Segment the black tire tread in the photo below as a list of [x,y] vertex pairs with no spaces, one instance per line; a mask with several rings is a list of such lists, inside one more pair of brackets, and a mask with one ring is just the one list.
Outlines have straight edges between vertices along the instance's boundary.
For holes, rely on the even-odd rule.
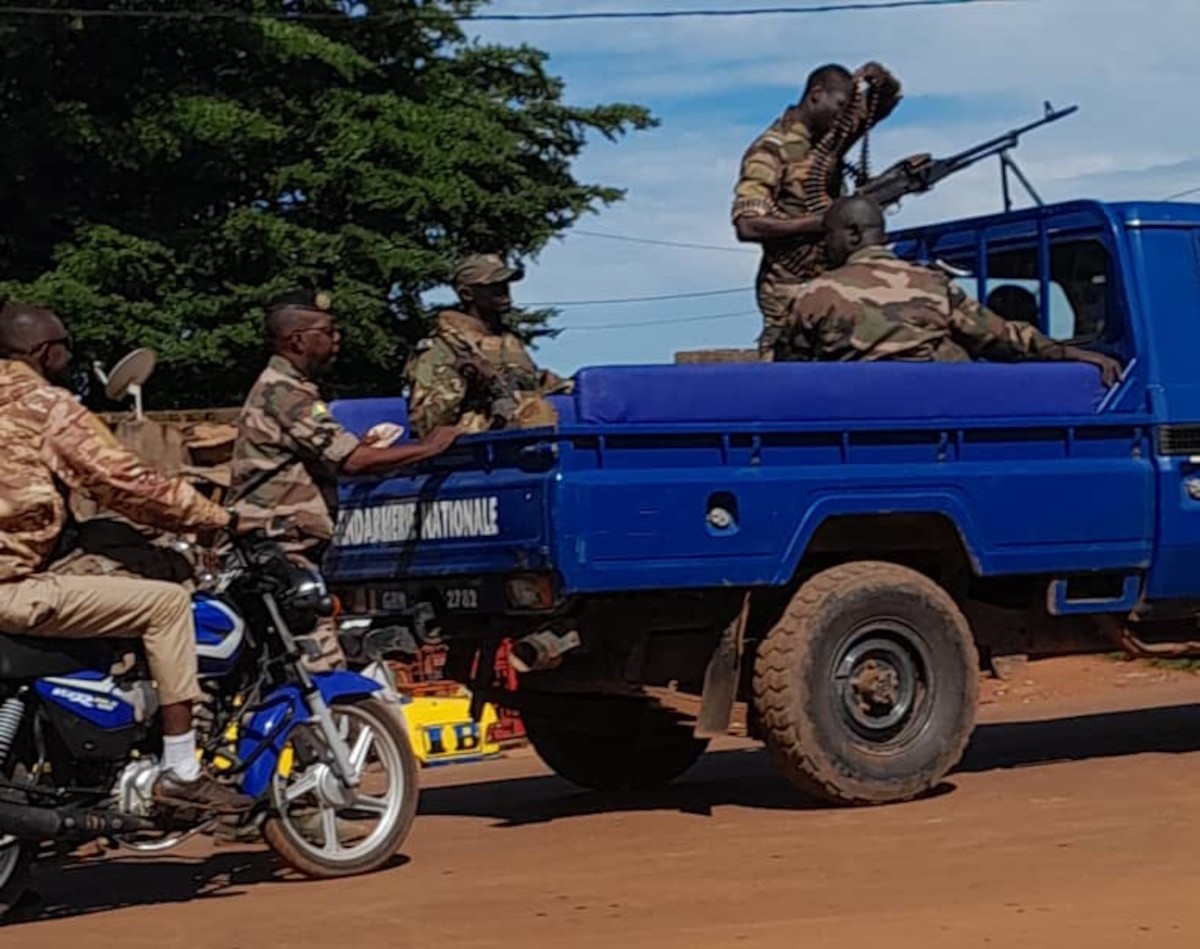
[[[858,806],[911,799],[921,793],[920,788],[898,796],[857,794],[846,789],[834,764],[821,754],[808,716],[792,714],[800,702],[795,690],[796,673],[812,662],[812,621],[825,601],[849,588],[906,586],[914,588],[936,608],[952,616],[964,631],[970,627],[954,600],[932,580],[910,568],[883,561],[856,561],[835,566],[813,576],[799,588],[779,622],[758,647],[753,676],[753,697],[770,752],[789,780],[806,795],[831,804]],[[946,753],[938,759],[951,761],[944,771],[960,761],[972,731],[970,722],[946,740]],[[963,644],[973,666],[967,679],[968,701],[973,709],[978,698],[978,658],[973,639],[967,634]]]
[[[686,772],[706,750],[708,741],[694,737],[692,729],[678,721],[678,717],[647,698],[636,715],[618,714],[611,723],[617,727],[600,731],[572,727],[569,715],[523,714],[527,737],[545,764],[561,777],[583,788],[605,792],[648,789],[665,785]],[[617,700],[628,709],[632,700]],[[563,710],[571,708],[567,699],[562,705]]]

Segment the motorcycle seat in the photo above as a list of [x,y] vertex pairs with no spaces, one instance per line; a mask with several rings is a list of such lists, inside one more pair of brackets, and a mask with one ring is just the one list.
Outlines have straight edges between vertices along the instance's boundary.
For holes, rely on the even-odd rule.
[[20,680],[67,675],[84,671],[108,672],[116,656],[137,646],[137,640],[89,638],[85,639],[23,636],[0,633],[0,680]]

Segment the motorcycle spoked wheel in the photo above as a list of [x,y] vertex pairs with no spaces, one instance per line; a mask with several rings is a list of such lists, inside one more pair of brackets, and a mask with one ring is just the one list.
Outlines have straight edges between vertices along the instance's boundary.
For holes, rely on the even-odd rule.
[[[361,782],[356,789],[345,788],[329,765],[319,760],[304,764],[299,756],[293,756],[289,767],[277,770],[271,789],[272,813],[263,827],[263,836],[271,847],[293,868],[311,878],[336,878],[372,872],[389,864],[406,838],[415,818],[419,792],[416,760],[398,714],[377,699],[334,705],[331,710],[336,726],[351,750],[351,759]],[[319,730],[305,725],[308,740],[323,746]]]

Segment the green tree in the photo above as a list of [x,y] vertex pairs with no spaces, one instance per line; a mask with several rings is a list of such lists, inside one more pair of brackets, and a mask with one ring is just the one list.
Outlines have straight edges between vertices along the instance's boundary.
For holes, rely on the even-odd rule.
[[[426,325],[419,294],[444,281],[454,257],[475,249],[531,256],[583,214],[621,198],[621,191],[575,180],[570,167],[592,134],[612,139],[655,122],[643,108],[622,103],[583,108],[564,103],[562,82],[546,72],[546,54],[527,46],[505,47],[468,41],[457,18],[478,8],[481,0],[374,0],[349,6],[336,0],[92,0],[96,7],[172,13],[200,10],[252,15],[154,18],[0,17],[0,294],[53,305],[73,325],[82,360],[109,359],[133,344],[154,346],[161,362],[149,399],[161,407],[238,402],[261,365],[260,306],[267,295],[299,282],[331,290],[345,336],[336,385],[340,394],[392,392],[408,347]],[[548,313],[531,313],[523,326],[534,334]],[[55,0],[41,6],[80,7],[80,0]]]

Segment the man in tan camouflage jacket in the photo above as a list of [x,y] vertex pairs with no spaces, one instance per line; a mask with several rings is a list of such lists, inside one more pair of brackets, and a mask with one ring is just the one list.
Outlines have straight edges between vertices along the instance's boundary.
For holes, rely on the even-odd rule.
[[967,295],[946,273],[902,260],[888,249],[882,211],[868,198],[850,197],[836,201],[825,218],[827,254],[834,269],[807,284],[791,304],[788,316],[774,347],[776,360],[870,361],[885,360],[964,362],[982,358],[998,361],[1040,360],[1085,362],[1098,368],[1107,387],[1120,378],[1121,366],[1108,356],[1055,342],[1027,323],[1004,320]]
[[[424,441],[382,447],[369,438],[361,440],[346,430],[332,415],[316,383],[334,363],[341,343],[328,295],[298,289],[277,296],[267,303],[266,333],[273,355],[251,390],[239,416],[232,463],[231,498],[242,530],[259,529],[278,541],[291,556],[318,567],[333,536],[337,512],[337,484],[340,475],[358,475],[395,469],[434,457],[450,446],[459,433],[452,427],[433,428]],[[309,648],[315,655],[314,668],[340,662],[340,651],[328,623],[321,626]]]
[[[800,101],[789,109],[751,144],[743,157],[731,217],[739,240],[761,244],[763,251],[756,282],[757,301],[765,322],[759,341],[760,358],[769,359],[788,304],[804,282],[819,275],[826,267],[822,244],[822,213],[829,199],[842,195],[842,162],[846,152],[874,124],[889,116],[900,100],[900,83],[878,63],[868,63],[855,73],[832,63],[810,73]],[[816,184],[816,190],[826,195],[822,208],[811,207],[815,161],[823,148],[834,152],[827,180]],[[859,80],[873,89],[872,98],[854,94]]]
[[71,362],[71,337],[55,313],[32,305],[9,303],[0,312],[0,631],[12,634],[66,638],[141,637],[160,700],[164,741],[163,770],[155,785],[155,796],[161,802],[228,812],[248,808],[252,802],[199,769],[192,723],[193,703],[201,697],[190,596],[181,586],[160,581],[114,576],[75,576],[47,571],[68,523],[67,490],[77,491],[135,522],[171,531],[216,531],[230,524],[228,512],[204,498],[183,480],[163,477],[122,446],[103,423],[62,387]]
[[456,268],[452,279],[462,307],[440,312],[433,333],[419,344],[405,367],[405,380],[410,390],[410,424],[418,435],[441,425],[455,424],[468,433],[503,427],[536,427],[555,424],[555,412],[543,396],[554,391],[564,391],[570,386],[550,371],[538,369],[520,338],[506,329],[503,321],[512,308],[510,284],[523,278],[523,270],[509,267],[499,255],[479,254],[466,257]]

